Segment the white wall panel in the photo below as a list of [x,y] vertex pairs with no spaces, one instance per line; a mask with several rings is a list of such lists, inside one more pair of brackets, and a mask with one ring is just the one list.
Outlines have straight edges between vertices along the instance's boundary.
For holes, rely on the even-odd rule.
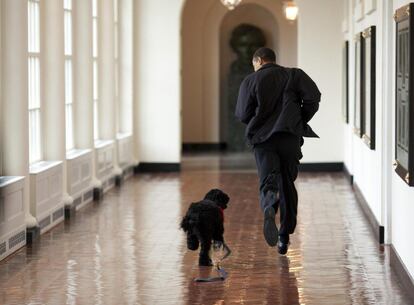
[[117,138],[118,159],[118,163],[121,168],[124,169],[133,164],[133,139],[132,135],[125,135],[127,136],[122,136]]
[[113,163],[114,165],[114,141],[99,141],[96,147],[95,153],[97,157],[96,160],[97,178],[103,182],[110,178],[113,174],[114,168]]
[[[69,195],[73,198],[75,207],[79,208],[81,204],[85,203],[84,200],[85,194],[91,191],[92,174],[93,162],[92,151],[88,149],[82,150],[74,150],[70,152],[67,156],[67,166],[68,172],[67,183],[67,187]],[[87,196],[86,201],[90,201],[92,199],[91,196]]]
[[0,180],[0,260],[26,244],[26,230],[24,204],[24,177],[1,177]]
[[[31,166],[30,175],[30,194],[31,212],[39,224],[42,233],[46,231],[59,222],[63,220],[63,190],[62,185],[63,181],[63,163],[60,161],[43,161]],[[53,214],[57,212],[59,215],[58,220]]]

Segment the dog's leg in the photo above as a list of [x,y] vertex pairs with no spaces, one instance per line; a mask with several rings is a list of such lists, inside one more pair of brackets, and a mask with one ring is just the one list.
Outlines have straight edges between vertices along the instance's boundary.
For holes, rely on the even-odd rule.
[[222,220],[218,221],[217,221],[214,229],[213,240],[218,241],[224,243],[224,236],[223,238],[224,230],[224,225]]
[[193,234],[190,232],[188,232],[187,235],[187,248],[190,250],[194,251],[198,249],[199,245],[199,241],[197,235]]
[[199,256],[199,266],[212,266],[213,264],[211,259],[210,258],[209,254],[211,247],[211,238],[206,238],[201,241],[201,248]]

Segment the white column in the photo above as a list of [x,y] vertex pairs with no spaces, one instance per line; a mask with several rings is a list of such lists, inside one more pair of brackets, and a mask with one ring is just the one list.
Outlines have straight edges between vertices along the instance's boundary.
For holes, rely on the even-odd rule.
[[181,156],[181,90],[180,77],[181,62],[180,31],[181,1],[177,0],[162,1],[158,0],[134,0],[134,38],[135,42],[134,57],[134,88],[135,92],[134,97],[135,108],[134,116],[138,133],[134,135],[137,145],[140,161],[144,162],[169,163],[179,163]]
[[119,22],[119,119],[118,117],[119,123],[120,131],[124,133],[128,132],[132,132],[132,124],[133,116],[132,112],[133,96],[133,23],[133,0],[118,0]]
[[[74,101],[73,105],[74,115],[74,139],[75,147],[81,149],[91,149],[94,151],[94,136],[93,132],[94,128],[93,101],[93,68],[92,45],[93,40],[92,31],[92,2],[89,0],[73,0],[73,66],[74,88]],[[102,184],[96,177],[95,161],[96,157],[94,153],[94,159],[92,163],[93,187],[100,188]]]
[[381,77],[382,85],[380,82],[382,99],[379,100],[382,110],[382,128],[381,133],[382,137],[381,156],[382,187],[381,188],[381,222],[385,228],[385,236],[384,238],[385,244],[392,244],[392,179],[393,173],[392,164],[394,160],[393,149],[393,111],[396,104],[388,102],[394,100],[394,87],[389,84],[394,84],[395,79],[393,74],[395,68],[393,64],[395,54],[393,53],[394,47],[393,37],[394,33],[394,20],[388,17],[394,13],[392,1],[385,1],[378,6],[381,11],[382,28],[382,31],[377,31],[377,38],[382,42],[377,50],[382,52],[382,73]]
[[[98,110],[99,114],[99,137],[103,140],[116,140],[116,118],[115,95],[115,86],[114,31],[114,0],[100,0],[98,8],[99,10],[99,33],[98,62],[99,84],[99,105]],[[116,148],[117,143],[114,141],[114,153],[113,157],[114,171],[114,175],[120,175],[122,172],[118,165],[117,149]]]
[[[81,149],[91,149],[94,151],[94,136],[93,132],[94,128],[93,99],[93,68],[92,45],[93,41],[92,30],[92,2],[89,0],[73,0],[73,66],[74,88],[74,101],[73,105],[74,115],[74,135],[75,147]],[[94,153],[94,159],[92,163],[93,187],[101,188],[102,183],[96,178],[95,159],[96,157]]]
[[74,88],[74,102],[73,106],[74,112],[74,133],[75,147],[82,149],[91,149],[94,147],[93,132],[93,74],[92,48],[92,5],[90,0],[74,0],[73,5],[73,44],[74,48],[73,52]]
[[65,108],[65,103],[64,99],[65,95],[64,56],[64,31],[63,20],[64,16],[63,9],[63,1],[49,0],[43,0],[41,3],[43,16],[41,25],[42,41],[41,40],[42,48],[42,74],[43,78],[41,83],[42,87],[43,119],[44,124],[43,135],[44,160],[58,160],[63,161],[63,190],[65,205],[71,205],[73,200],[67,193],[66,157]]
[[30,213],[30,209],[29,192],[30,188],[29,179],[29,144],[28,121],[28,47],[27,24],[28,16],[26,0],[1,0],[2,42],[1,46],[2,52],[2,100],[3,105],[2,114],[3,118],[2,122],[1,131],[3,134],[3,174],[11,176],[25,176],[24,200],[26,220],[27,227],[33,227],[37,226],[37,221]]
[[138,165],[140,161],[140,155],[139,151],[140,145],[139,128],[138,119],[140,115],[139,100],[139,93],[138,86],[140,81],[138,72],[139,68],[138,59],[138,53],[140,49],[140,43],[141,35],[139,29],[139,23],[138,19],[139,15],[140,3],[135,2],[134,0],[132,9],[133,11],[133,75],[133,104],[132,111],[133,119],[132,123],[133,137],[133,155],[135,164]]
[[99,135],[101,140],[111,140],[115,139],[116,132],[115,123],[115,112],[114,101],[115,97],[114,56],[114,13],[113,0],[100,0],[98,8],[99,10],[99,39],[98,46],[99,60],[98,64],[99,82]]

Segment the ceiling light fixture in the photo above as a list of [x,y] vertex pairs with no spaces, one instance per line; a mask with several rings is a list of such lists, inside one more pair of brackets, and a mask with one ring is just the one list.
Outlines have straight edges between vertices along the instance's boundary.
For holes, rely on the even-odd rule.
[[294,1],[287,1],[289,2],[285,2],[284,7],[286,19],[293,21],[297,19],[298,12],[298,8]]
[[236,6],[238,6],[241,2],[243,0],[221,0],[221,1],[225,7],[226,6],[229,10],[232,10],[236,8]]

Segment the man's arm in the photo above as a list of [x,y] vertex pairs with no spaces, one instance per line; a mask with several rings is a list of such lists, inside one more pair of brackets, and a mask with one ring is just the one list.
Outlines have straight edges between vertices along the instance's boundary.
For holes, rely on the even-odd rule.
[[256,106],[257,108],[257,103],[252,82],[246,78],[242,83],[240,87],[239,92],[235,113],[235,115],[243,124],[248,124],[252,118],[255,114]]
[[319,103],[321,98],[321,94],[318,88],[313,80],[302,70],[298,69],[296,72],[296,88],[299,95],[302,101],[302,118],[305,123],[308,123],[312,118],[319,108]]

